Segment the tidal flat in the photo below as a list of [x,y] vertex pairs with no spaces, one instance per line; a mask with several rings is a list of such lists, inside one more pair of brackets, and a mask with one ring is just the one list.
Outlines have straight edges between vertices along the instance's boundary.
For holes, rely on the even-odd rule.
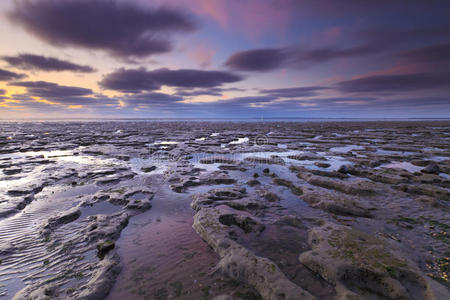
[[169,121],[75,122],[0,122],[0,299],[354,299],[450,299],[450,238],[450,121],[296,122],[219,122]]

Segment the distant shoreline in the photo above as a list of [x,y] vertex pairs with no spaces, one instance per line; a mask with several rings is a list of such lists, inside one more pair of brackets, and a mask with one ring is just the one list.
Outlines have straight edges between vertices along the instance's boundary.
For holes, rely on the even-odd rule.
[[166,121],[170,122],[175,121],[214,122],[214,121],[221,122],[225,121],[240,122],[316,122],[355,122],[388,122],[405,121],[403,122],[412,121],[450,121],[450,118],[324,118],[314,117],[310,118],[302,117],[285,117],[277,118],[279,117],[267,118],[259,118],[253,117],[255,118],[50,118],[44,119],[40,118],[8,119],[0,119],[0,122],[79,122],[100,122],[109,121],[113,122],[115,121],[119,122],[128,121],[153,121],[162,122]]

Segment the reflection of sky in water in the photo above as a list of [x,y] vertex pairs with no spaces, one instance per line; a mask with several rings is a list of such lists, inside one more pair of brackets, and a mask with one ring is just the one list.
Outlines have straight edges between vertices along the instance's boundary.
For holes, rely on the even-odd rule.
[[[73,155],[73,150],[57,150],[53,151],[47,151],[29,152],[9,154],[4,154],[13,157],[15,163],[24,159],[26,164],[19,166],[24,170],[20,173],[13,176],[7,176],[0,172],[0,191],[3,193],[13,189],[27,188],[34,185],[40,185],[49,175],[46,170],[49,168],[55,169],[55,172],[64,172],[71,168],[77,169],[78,168],[95,167],[94,172],[103,167],[111,167],[118,166],[121,162],[115,159],[107,158],[109,159],[99,158],[98,156],[80,155]],[[34,166],[31,172],[27,171],[28,167],[33,164],[33,160],[28,160],[29,158],[38,159],[43,155],[45,159],[49,159],[52,163]]]
[[243,137],[245,138],[238,138],[238,140],[236,141],[232,141],[228,144],[238,144],[247,143],[249,142],[249,138],[247,137]]
[[[245,160],[246,158],[253,157],[265,159],[270,159],[274,156],[280,157],[288,165],[304,166],[310,169],[323,170],[323,168],[318,167],[313,163],[320,162],[325,162],[330,164],[330,167],[326,170],[335,171],[342,165],[349,165],[353,164],[342,157],[325,155],[325,152],[317,153],[328,160],[298,160],[287,157],[290,156],[301,156],[309,153],[302,151],[286,151],[284,152],[251,152],[241,153],[219,154],[197,153],[193,154],[193,158],[189,159],[191,163],[193,163],[195,167],[203,168],[209,170],[216,170],[219,165],[227,163],[219,162],[221,158],[239,162]],[[216,158],[218,162],[213,164],[204,164],[200,163],[200,160],[205,159],[212,159]]]
[[418,153],[407,151],[396,151],[390,150],[376,149],[376,154],[385,155],[413,155]]
[[393,168],[402,169],[412,173],[416,172],[420,172],[423,168],[423,167],[416,166],[408,162],[399,162],[395,161],[390,163],[382,165],[376,168]]
[[44,156],[45,159],[58,156],[69,155],[73,155],[73,150],[52,150],[50,151],[35,151],[23,152],[19,152],[4,154],[0,154],[0,159],[4,159],[9,158],[15,159],[31,157],[37,158],[35,157],[39,156]]
[[365,148],[364,146],[356,145],[350,145],[346,146],[334,147],[329,150],[332,152],[345,153],[354,150],[361,150]]
[[[393,168],[402,169],[407,171],[411,173],[420,172],[424,167],[417,166],[412,164],[408,162],[397,162],[396,161],[386,164],[384,164],[376,168],[376,169],[383,168]],[[450,179],[450,175],[442,172],[438,175],[446,179]]]

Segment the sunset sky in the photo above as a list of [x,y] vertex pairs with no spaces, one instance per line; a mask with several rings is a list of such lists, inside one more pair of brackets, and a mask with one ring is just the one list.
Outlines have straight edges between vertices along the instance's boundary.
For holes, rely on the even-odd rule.
[[383,0],[373,1],[345,0],[242,0],[238,1],[212,0],[1,0],[0,8],[0,119],[25,118],[188,118],[241,117],[273,118],[280,117],[348,117],[361,118],[450,117],[450,1]]

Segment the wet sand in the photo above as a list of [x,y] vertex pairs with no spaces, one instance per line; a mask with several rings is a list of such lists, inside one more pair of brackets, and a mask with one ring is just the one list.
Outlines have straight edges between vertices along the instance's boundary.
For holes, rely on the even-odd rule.
[[448,264],[450,179],[450,121],[423,122],[246,123],[194,122],[0,123],[0,299],[46,297],[54,299],[262,299],[446,299],[449,293]]

